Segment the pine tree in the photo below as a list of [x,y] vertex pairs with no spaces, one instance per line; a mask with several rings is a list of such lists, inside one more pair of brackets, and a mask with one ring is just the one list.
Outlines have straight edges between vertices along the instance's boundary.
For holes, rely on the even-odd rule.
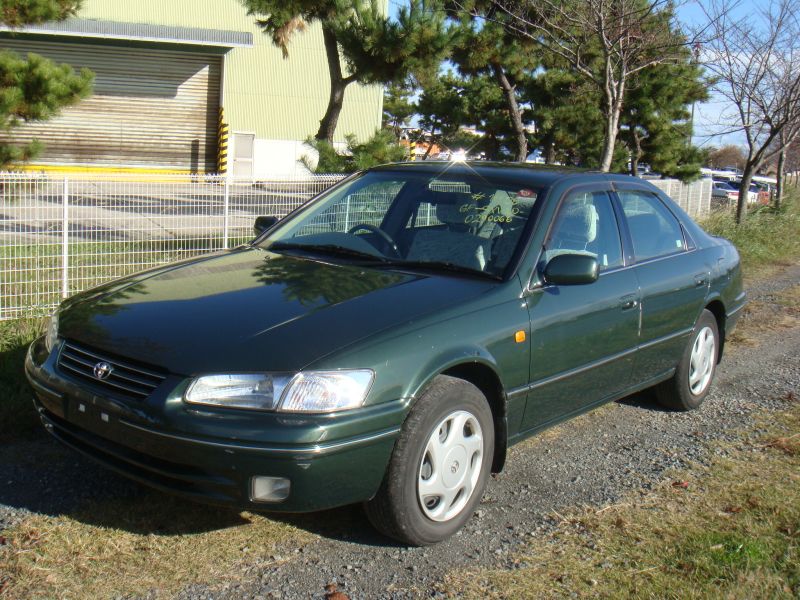
[[347,135],[347,149],[343,152],[338,151],[333,145],[324,140],[311,139],[306,143],[315,150],[317,155],[315,161],[305,155],[300,162],[310,171],[320,174],[346,174],[383,164],[402,161],[406,156],[406,148],[398,144],[396,139],[390,130],[381,129],[368,139],[361,143],[352,135]]
[[416,112],[418,116],[419,124],[423,131],[427,132],[429,140],[428,150],[425,157],[427,158],[433,145],[441,142],[450,136],[454,136],[467,122],[468,107],[466,102],[464,81],[452,72],[448,72],[425,86],[420,94],[416,104]]
[[533,42],[510,32],[505,23],[507,13],[497,10],[496,3],[490,0],[468,0],[456,2],[447,2],[446,6],[458,24],[455,44],[450,58],[457,66],[460,73],[467,77],[488,76],[502,94],[509,129],[513,132],[513,156],[516,161],[524,162],[528,154],[528,137],[523,117],[523,109],[519,101],[518,84],[529,72],[537,67],[537,56]]
[[660,174],[685,180],[698,177],[703,155],[696,147],[691,145],[692,125],[690,121],[690,107],[692,103],[706,100],[708,96],[707,88],[700,69],[693,61],[690,53],[687,49],[683,62],[671,64],[657,64],[640,72],[631,82],[627,100],[621,116],[621,139],[627,146],[631,154],[630,171],[633,176],[638,175],[638,164],[644,161]]
[[[93,80],[93,74],[84,68],[79,74],[69,65],[55,63],[32,52],[25,57],[7,50],[0,50],[0,153],[0,169],[6,168],[10,163],[32,159],[41,151],[42,145],[35,141],[26,145],[14,144],[12,134],[13,128],[24,122],[47,120],[57,115],[62,108],[76,103],[90,94]],[[16,27],[48,21],[64,19],[75,14],[80,5],[80,0],[0,0],[0,23],[10,27]]]
[[[346,87],[355,82],[365,84],[398,82],[404,80],[410,73],[430,71],[438,67],[448,48],[450,37],[445,27],[443,13],[427,0],[412,0],[398,11],[396,19],[392,19],[383,14],[377,0],[240,0],[265,33],[271,36],[274,44],[282,49],[285,58],[289,56],[289,45],[293,34],[314,23],[321,26],[330,80],[329,101],[315,138],[332,143],[342,108]],[[347,76],[342,66],[343,61],[347,69]]]
[[409,83],[404,81],[400,83],[394,83],[385,87],[383,102],[383,127],[391,129],[397,139],[400,139],[403,127],[407,126],[411,118],[415,113],[415,108],[412,100],[413,92]]
[[[483,134],[469,149],[473,154],[477,150],[482,151],[486,158],[492,160],[514,160],[519,161],[520,141],[513,123],[509,116],[508,99],[503,90],[491,74],[486,73],[465,78],[463,88],[465,107],[465,124],[473,126]],[[525,151],[527,157],[527,133],[525,139]]]
[[[535,126],[533,141],[540,150],[547,164],[559,163],[597,169],[601,165],[604,137],[602,101],[594,86],[588,83],[567,66],[557,62],[538,72],[524,85],[523,99],[530,104],[529,115]],[[617,147],[612,162],[615,169],[624,168],[626,161],[626,151],[624,147]]]

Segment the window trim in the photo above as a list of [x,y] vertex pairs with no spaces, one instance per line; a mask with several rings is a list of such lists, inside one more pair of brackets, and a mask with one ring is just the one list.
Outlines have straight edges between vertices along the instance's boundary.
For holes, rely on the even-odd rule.
[[[562,206],[567,197],[576,192],[586,191],[593,192],[604,192],[608,195],[613,208],[616,200],[614,188],[608,180],[585,183],[577,183],[564,190],[557,201],[553,216],[547,225],[542,244],[536,251],[532,270],[523,289],[524,295],[545,287],[539,268],[541,258],[547,243],[550,239],[555,223],[561,211]],[[615,208],[614,213],[617,220],[617,226],[622,248],[623,265],[600,272],[599,275],[618,271],[632,265],[627,263],[622,226],[619,221],[619,217]],[[545,200],[550,200],[551,187]],[[528,247],[533,237],[528,236]],[[530,252],[530,248],[526,247],[525,252]],[[541,212],[537,216],[537,220],[541,217]]]

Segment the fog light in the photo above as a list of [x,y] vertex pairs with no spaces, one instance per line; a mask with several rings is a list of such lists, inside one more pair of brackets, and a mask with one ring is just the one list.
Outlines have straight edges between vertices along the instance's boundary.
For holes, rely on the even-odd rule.
[[290,491],[290,480],[285,478],[262,476],[256,476],[251,479],[251,500],[255,502],[281,502],[288,498]]

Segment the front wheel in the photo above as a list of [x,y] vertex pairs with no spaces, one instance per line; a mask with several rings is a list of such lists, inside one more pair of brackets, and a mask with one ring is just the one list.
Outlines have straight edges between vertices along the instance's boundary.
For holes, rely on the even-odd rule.
[[669,408],[685,411],[698,408],[710,391],[718,359],[720,345],[718,328],[716,319],[710,311],[704,310],[696,323],[692,336],[673,377],[658,386],[656,391],[659,402]]
[[482,497],[491,468],[494,448],[494,431],[492,414],[486,399],[477,387],[463,380],[440,375],[418,400],[404,423],[383,482],[375,498],[365,504],[367,515],[374,526],[386,535],[412,545],[429,545],[445,539],[457,532],[471,516]]

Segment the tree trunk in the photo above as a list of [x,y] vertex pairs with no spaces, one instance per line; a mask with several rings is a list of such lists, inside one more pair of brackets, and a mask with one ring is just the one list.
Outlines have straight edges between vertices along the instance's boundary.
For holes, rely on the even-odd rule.
[[780,210],[784,191],[784,176],[786,152],[785,146],[779,153],[777,167],[777,180],[775,194],[775,205],[776,209]]
[[503,91],[510,117],[512,129],[514,132],[517,146],[515,160],[518,162],[525,162],[528,154],[527,139],[526,133],[522,119],[520,109],[516,97],[515,86],[512,86],[502,66],[497,64],[492,64],[492,70],[497,81]]
[[603,172],[609,172],[612,164],[619,125],[619,119],[620,111],[619,107],[613,106],[617,103],[612,103],[609,107],[609,113],[606,118],[603,149],[600,170]]
[[748,161],[745,165],[741,182],[739,188],[739,195],[735,218],[736,223],[739,224],[744,220],[746,216],[749,196],[749,190],[753,175],[756,171],[755,166]]
[[431,130],[430,137],[427,147],[422,160],[427,160],[431,153],[433,147],[437,142],[436,129],[434,126]]
[[635,177],[639,177],[638,164],[642,156],[641,141],[635,126],[630,129],[631,135],[631,139],[633,142],[633,150],[631,154],[631,163],[630,174]]
[[552,135],[548,135],[545,139],[544,148],[544,156],[545,164],[551,165],[551,164],[555,163],[556,154],[555,149],[555,143]]
[[355,79],[343,77],[337,41],[335,33],[323,24],[322,29],[323,37],[330,77],[330,92],[328,106],[325,114],[320,122],[320,126],[315,138],[319,140],[324,140],[332,144],[343,104],[345,89]]
[[624,74],[620,75],[620,80],[615,86],[610,73],[611,67],[608,63],[606,67],[607,74],[604,92],[605,99],[606,117],[603,150],[600,168],[602,172],[609,172],[611,168],[613,159],[616,141],[618,135],[620,118],[625,91]]

